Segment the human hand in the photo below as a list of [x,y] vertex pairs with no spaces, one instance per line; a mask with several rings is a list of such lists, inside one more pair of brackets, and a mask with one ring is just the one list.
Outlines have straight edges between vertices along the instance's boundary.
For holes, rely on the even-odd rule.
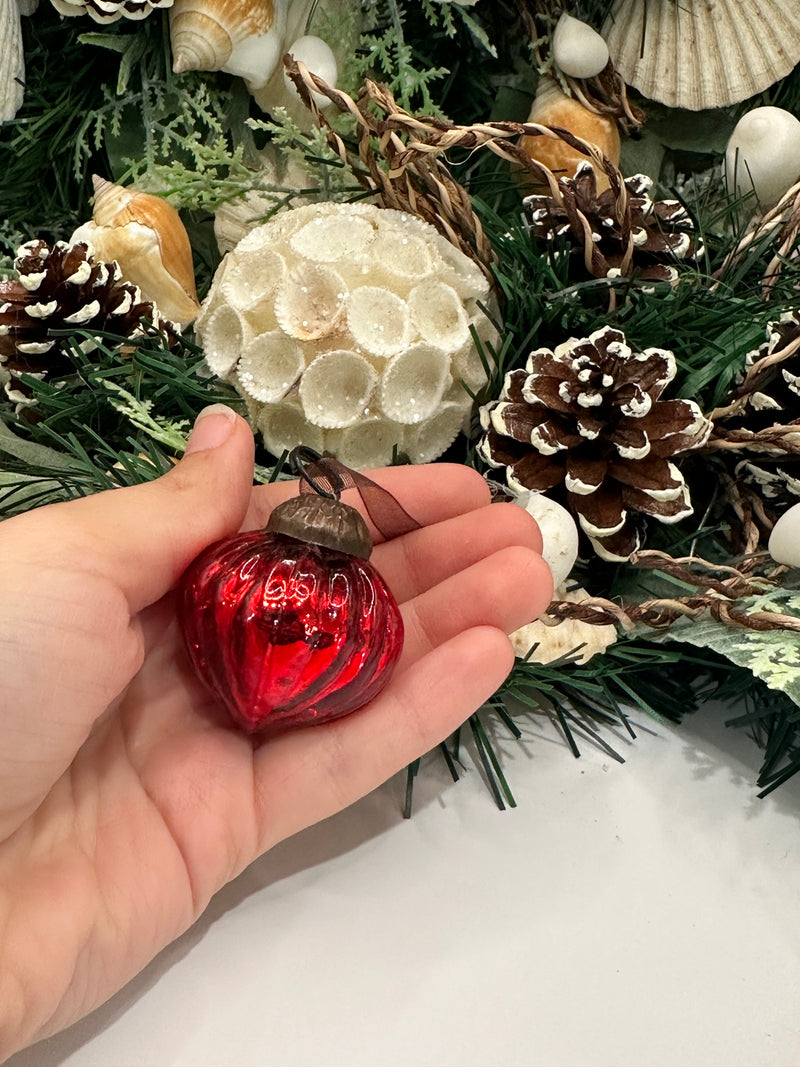
[[521,507],[489,503],[488,489],[478,474],[458,465],[389,468],[375,475],[425,527],[375,548],[372,560],[401,603],[406,631],[404,651],[389,684],[375,700],[347,717],[259,742],[233,728],[191,670],[176,621],[172,591],[186,565],[206,545],[239,529],[259,528],[275,505],[298,490],[293,482],[252,488],[252,434],[242,419],[213,407],[197,423],[183,460],[168,474],[151,483],[40,509],[0,523],[0,557],[4,560],[0,629],[0,1059],[80,1018],[113,994],[200,916],[213,894],[275,843],[347,806],[443,740],[500,686],[514,660],[506,633],[531,620],[548,604],[553,588],[535,523]]

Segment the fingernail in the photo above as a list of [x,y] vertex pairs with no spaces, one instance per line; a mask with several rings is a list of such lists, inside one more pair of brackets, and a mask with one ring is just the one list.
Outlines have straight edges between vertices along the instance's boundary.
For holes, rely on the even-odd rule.
[[202,410],[198,415],[188,441],[184,454],[213,449],[224,443],[233,431],[236,414],[233,409],[223,404],[213,404]]

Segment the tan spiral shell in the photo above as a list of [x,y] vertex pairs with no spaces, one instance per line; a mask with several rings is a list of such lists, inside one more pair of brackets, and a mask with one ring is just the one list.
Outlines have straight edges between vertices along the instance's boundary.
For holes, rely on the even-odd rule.
[[616,0],[602,29],[614,65],[626,82],[640,91],[644,96],[670,106],[696,110],[726,106],[754,96],[790,73],[800,59],[800,4],[783,0],[646,0]]
[[220,70],[239,75],[260,86],[264,84],[274,69],[284,47],[283,38],[288,0],[176,0],[170,11],[170,30],[174,71],[201,70],[205,71]]
[[88,240],[98,259],[118,262],[125,280],[139,286],[144,296],[155,303],[164,317],[182,325],[192,321],[199,311],[190,241],[177,211],[163,198],[114,184],[97,176],[92,176],[95,192],[93,220],[76,229],[73,240]]

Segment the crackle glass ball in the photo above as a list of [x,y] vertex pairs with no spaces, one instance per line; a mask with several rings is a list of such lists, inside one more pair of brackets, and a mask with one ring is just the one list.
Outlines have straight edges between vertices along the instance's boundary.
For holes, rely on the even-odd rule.
[[489,284],[478,267],[427,223],[409,214],[364,204],[319,203],[287,211],[250,231],[222,260],[194,327],[210,370],[233,384],[246,400],[251,421],[274,456],[301,444],[328,451],[350,467],[362,468],[390,463],[395,448],[419,463],[434,460],[454,441],[469,415],[473,394],[485,384],[486,374],[472,331],[483,345],[496,343],[496,331],[481,307],[491,303]]

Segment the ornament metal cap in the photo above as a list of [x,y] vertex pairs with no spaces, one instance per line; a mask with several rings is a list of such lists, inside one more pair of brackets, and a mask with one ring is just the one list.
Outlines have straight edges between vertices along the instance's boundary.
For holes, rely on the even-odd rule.
[[333,498],[310,493],[305,493],[288,500],[277,506],[268,520],[266,532],[283,534],[302,541],[328,548],[364,559],[369,559],[372,549],[371,537],[365,521],[356,509]]

